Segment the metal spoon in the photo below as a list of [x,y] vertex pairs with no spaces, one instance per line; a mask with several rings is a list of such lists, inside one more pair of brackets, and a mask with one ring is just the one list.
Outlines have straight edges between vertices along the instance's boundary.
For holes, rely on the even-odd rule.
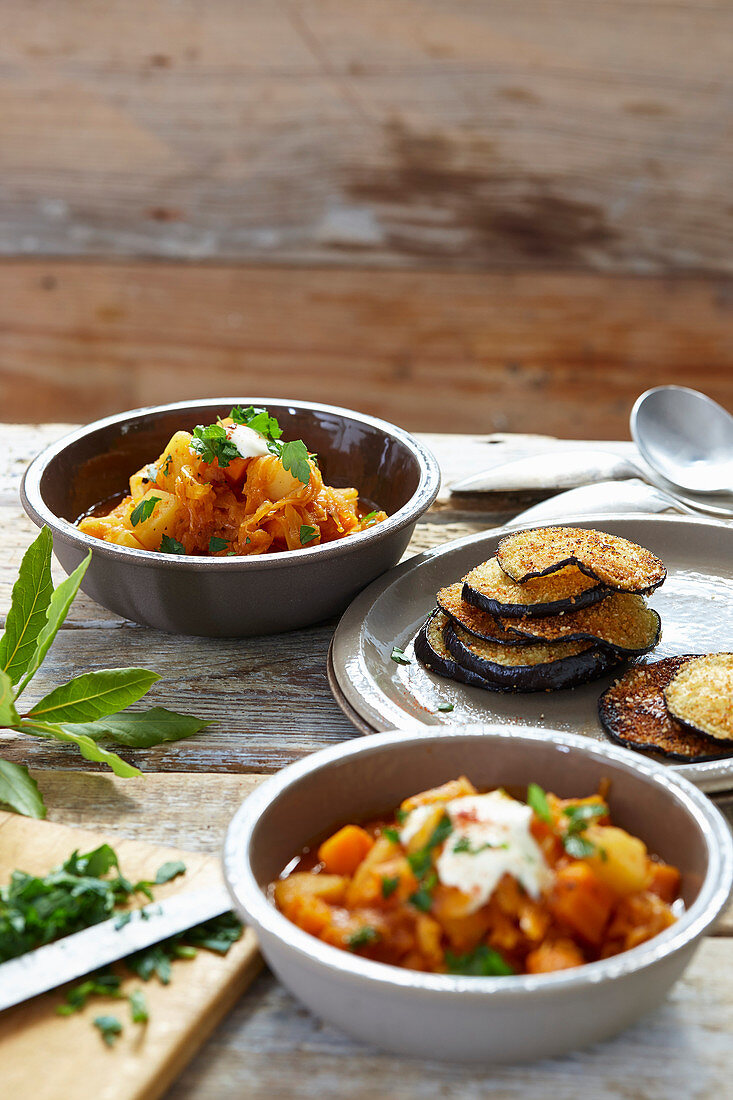
[[723,407],[696,390],[675,386],[661,386],[646,391],[635,402],[630,419],[631,432],[639,451],[650,467],[668,483],[671,488],[702,495],[721,493],[733,494],[733,417]]

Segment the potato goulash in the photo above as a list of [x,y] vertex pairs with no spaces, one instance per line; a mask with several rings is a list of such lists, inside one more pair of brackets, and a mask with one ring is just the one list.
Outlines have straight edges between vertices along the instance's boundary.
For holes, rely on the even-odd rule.
[[302,929],[332,945],[381,962],[427,972],[482,976],[552,972],[612,956],[641,944],[674,923],[673,905],[680,889],[680,871],[650,855],[642,841],[611,823],[605,789],[589,797],[563,800],[530,783],[525,804],[499,789],[480,794],[466,777],[406,799],[391,819],[345,825],[313,850],[305,849],[291,870],[270,886],[270,895],[281,912]]
[[310,453],[302,440],[283,442],[279,422],[264,409],[238,406],[214,424],[175,433],[159,458],[130,477],[130,493],[105,514],[90,514],[78,520],[78,528],[86,534],[123,546],[173,554],[218,556],[249,555],[296,549],[338,540],[387,519],[385,511],[361,512],[358,488],[335,488],[324,484],[315,455]]

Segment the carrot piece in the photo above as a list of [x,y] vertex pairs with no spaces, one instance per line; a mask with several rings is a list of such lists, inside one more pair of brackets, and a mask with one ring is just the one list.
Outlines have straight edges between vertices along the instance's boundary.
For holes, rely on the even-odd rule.
[[591,945],[599,945],[610,916],[614,900],[614,894],[596,875],[587,863],[578,860],[558,870],[549,900],[549,907],[555,918],[567,926]]
[[583,964],[585,960],[579,948],[571,940],[563,938],[553,941],[545,941],[536,949],[528,954],[525,962],[527,973],[546,973],[578,966]]
[[650,875],[646,886],[647,892],[654,894],[670,905],[677,897],[680,889],[681,875],[677,868],[667,864],[649,861]]
[[352,875],[374,845],[374,839],[361,827],[354,825],[346,825],[321,844],[318,850],[318,859],[323,862],[326,871],[333,874]]

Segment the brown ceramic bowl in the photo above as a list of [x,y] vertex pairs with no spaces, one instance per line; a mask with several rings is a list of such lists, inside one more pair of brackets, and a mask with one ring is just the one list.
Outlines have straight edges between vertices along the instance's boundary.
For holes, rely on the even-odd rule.
[[[168,632],[209,636],[248,636],[301,628],[340,613],[360,590],[401,558],[417,521],[435,499],[440,483],[439,467],[433,455],[408,433],[386,422],[338,407],[277,399],[237,397],[186,402],[140,409],[102,419],[71,433],[43,451],[27,468],[21,489],[21,501],[30,518],[40,526],[47,523],[53,533],[55,553],[66,572],[71,572],[92,549],[93,555],[81,588],[101,605],[128,618]],[[387,521],[343,540],[296,551],[233,558],[183,557],[116,546],[81,533],[73,524],[88,508],[127,488],[129,475],[158,456],[175,431],[213,422],[236,404],[266,406],[279,421],[286,439],[302,438],[318,456],[325,482],[338,487],[357,486],[362,497],[389,513]]]

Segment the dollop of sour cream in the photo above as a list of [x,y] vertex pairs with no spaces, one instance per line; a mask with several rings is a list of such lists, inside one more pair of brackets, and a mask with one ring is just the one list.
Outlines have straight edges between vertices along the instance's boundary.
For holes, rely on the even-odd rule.
[[[473,912],[486,904],[504,874],[511,874],[532,898],[537,899],[545,886],[549,885],[551,873],[540,848],[529,830],[534,812],[530,807],[512,798],[502,791],[498,790],[486,794],[460,797],[447,802],[443,807],[453,827],[436,862],[436,872],[441,883],[458,889],[471,899],[467,912]],[[406,846],[435,808],[434,804],[416,807],[409,815],[400,833],[401,843]]]
[[264,437],[249,427],[242,425],[230,425],[225,429],[229,440],[234,443],[241,458],[248,459],[269,455],[269,451]]

